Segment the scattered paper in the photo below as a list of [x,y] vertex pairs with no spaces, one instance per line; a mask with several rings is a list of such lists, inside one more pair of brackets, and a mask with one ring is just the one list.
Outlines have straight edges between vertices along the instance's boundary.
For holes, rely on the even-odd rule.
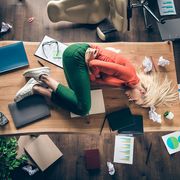
[[161,123],[161,115],[155,112],[156,108],[153,106],[150,107],[149,115],[149,119],[153,120],[153,122]]
[[145,56],[144,60],[143,61],[144,72],[147,73],[151,71],[153,67],[153,62],[152,64],[151,58]]
[[158,61],[158,65],[164,67],[165,67],[165,66],[170,64],[170,61],[164,58],[162,57],[164,56],[160,56],[159,60]]
[[159,11],[161,16],[168,15],[176,15],[176,9],[175,11],[174,1],[172,0],[158,0]]
[[[99,90],[91,90],[91,108],[88,115],[94,114],[98,114],[103,113],[105,112],[105,108],[103,94],[102,89],[97,89]],[[71,112],[70,114],[71,118],[77,117],[81,117],[80,116],[75,114]]]
[[35,51],[35,55],[43,59],[47,60],[47,61],[60,67],[63,68],[62,60],[62,56],[64,51],[67,47],[68,46],[50,37],[46,36],[45,36],[39,46],[36,52]]
[[180,151],[180,131],[178,131],[162,136],[163,141],[166,147],[169,154],[172,154]]
[[38,168],[32,169],[32,166],[31,165],[27,165],[21,168],[23,169],[23,170],[27,172],[29,172],[27,173],[31,176],[35,174],[35,173],[39,171],[39,169]]
[[111,162],[107,162],[108,171],[110,175],[114,175],[115,174],[115,170],[114,166]]
[[134,143],[134,137],[127,136],[123,135],[116,135],[115,138],[114,156],[114,162],[116,163],[133,164],[133,159]]
[[35,18],[34,17],[30,17],[29,19],[28,17],[28,22],[31,23],[33,22]]
[[4,33],[13,28],[12,27],[10,24],[3,22],[2,21],[2,26],[0,32],[0,33]]

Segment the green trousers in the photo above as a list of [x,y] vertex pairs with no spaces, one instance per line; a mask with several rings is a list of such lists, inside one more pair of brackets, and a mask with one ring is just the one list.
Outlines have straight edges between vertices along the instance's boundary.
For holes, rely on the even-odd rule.
[[87,49],[90,46],[87,44],[82,44],[78,43],[80,44],[74,44],[67,47],[63,54],[63,66],[66,79],[69,87],[67,87],[61,84],[59,84],[56,90],[57,91],[52,92],[51,98],[54,103],[63,108],[76,114],[81,115],[85,115],[89,112],[91,105],[90,86],[90,82],[87,65],[86,66],[85,59],[85,53]]

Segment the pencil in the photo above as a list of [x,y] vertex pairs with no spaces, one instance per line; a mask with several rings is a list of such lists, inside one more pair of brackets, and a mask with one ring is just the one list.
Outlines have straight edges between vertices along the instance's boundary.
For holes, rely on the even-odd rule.
[[103,129],[107,116],[106,114],[103,121],[103,122],[101,126],[100,133],[99,135],[101,135]]
[[150,56],[152,62],[155,72],[157,72],[158,71],[155,64],[152,56]]
[[146,166],[148,163],[149,159],[152,146],[152,141],[149,147],[146,159]]

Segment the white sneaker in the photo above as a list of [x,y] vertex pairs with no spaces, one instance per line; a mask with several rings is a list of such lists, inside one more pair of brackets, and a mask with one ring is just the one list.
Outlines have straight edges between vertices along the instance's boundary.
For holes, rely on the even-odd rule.
[[23,76],[33,78],[37,81],[41,80],[39,79],[41,75],[45,74],[48,75],[50,74],[50,68],[48,67],[38,67],[40,68],[35,68],[27,70],[23,73]]
[[15,97],[14,100],[15,102],[19,102],[20,101],[26,97],[27,97],[34,94],[33,89],[32,89],[34,85],[39,84],[41,84],[34,79],[32,77],[21,89],[17,92]]

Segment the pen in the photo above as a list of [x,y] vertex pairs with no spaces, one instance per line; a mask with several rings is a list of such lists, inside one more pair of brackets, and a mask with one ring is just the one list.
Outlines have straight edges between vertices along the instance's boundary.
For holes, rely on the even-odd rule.
[[100,134],[98,135],[101,135],[103,129],[107,116],[106,114],[105,116],[100,130]]
[[150,154],[152,146],[152,141],[149,147],[146,159],[146,166],[148,163]]
[[43,65],[39,60],[37,60],[39,64],[43,67],[44,67],[44,63]]

